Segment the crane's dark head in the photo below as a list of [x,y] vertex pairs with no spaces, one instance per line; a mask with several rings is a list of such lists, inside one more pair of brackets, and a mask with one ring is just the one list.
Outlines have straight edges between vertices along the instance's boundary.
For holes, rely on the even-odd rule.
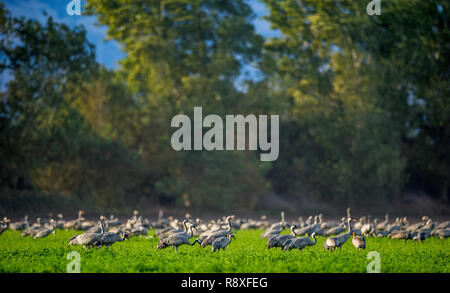
[[126,232],[123,233],[123,238],[125,239],[129,239],[129,234]]
[[191,223],[189,227],[190,229],[195,230],[198,232],[199,232],[197,229],[196,225],[192,223]]

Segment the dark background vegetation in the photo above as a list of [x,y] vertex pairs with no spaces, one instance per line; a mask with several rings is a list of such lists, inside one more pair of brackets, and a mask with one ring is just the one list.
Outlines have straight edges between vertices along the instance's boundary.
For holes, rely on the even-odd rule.
[[[366,1],[264,0],[271,13],[266,18],[283,36],[266,40],[255,32],[251,20],[254,15],[246,1],[173,0],[169,1],[131,1],[89,0],[86,12],[97,17],[99,23],[108,27],[108,37],[119,42],[126,55],[118,70],[108,70],[96,63],[93,44],[88,43],[84,27],[70,28],[49,18],[45,25],[30,19],[14,17],[0,2],[0,68],[12,77],[0,93],[0,212],[5,213],[85,208],[89,210],[127,212],[132,208],[166,207],[220,212],[231,210],[250,212],[283,206],[292,207],[309,205],[313,210],[317,203],[335,207],[348,204],[366,207],[390,207],[394,203],[406,202],[411,193],[445,208],[449,201],[450,165],[449,2],[444,0],[382,1],[382,16],[366,15]],[[202,106],[204,114],[280,114],[280,155],[276,162],[260,162],[258,152],[228,151],[175,152],[170,145],[172,116],[182,113],[192,116],[194,106]],[[249,79],[243,90],[234,86],[244,64],[250,64],[265,73],[259,80]]]

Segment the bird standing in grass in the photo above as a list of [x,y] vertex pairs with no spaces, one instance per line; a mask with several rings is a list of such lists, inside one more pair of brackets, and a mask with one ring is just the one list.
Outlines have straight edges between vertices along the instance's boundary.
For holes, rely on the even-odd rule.
[[121,242],[127,239],[129,239],[129,235],[125,232],[124,232],[122,237],[120,237],[120,235],[116,233],[111,232],[107,232],[103,234],[102,238],[94,243],[94,247],[95,246],[99,248],[105,246],[108,248],[112,245],[117,242]]
[[309,237],[305,237],[293,238],[289,239],[284,243],[282,247],[283,251],[294,249],[299,249],[300,251],[306,247],[308,246],[312,246],[316,245],[317,241],[315,237],[317,233],[313,232],[310,236],[314,239],[312,241]]
[[261,238],[267,238],[271,235],[278,235],[283,231],[285,224],[286,226],[284,211],[282,211],[281,214],[281,221],[278,223],[272,224],[261,236]]
[[228,216],[226,219],[226,220],[228,224],[228,229],[224,230],[220,230],[212,233],[207,236],[202,242],[201,240],[201,245],[203,248],[207,246],[212,244],[215,239],[222,237],[224,237],[230,233],[232,228],[231,222],[232,218],[234,221],[235,217],[233,216]]
[[[174,234],[170,235],[167,237],[161,238],[158,243],[157,248],[158,250],[166,248],[170,246],[171,246],[176,249],[177,253],[178,251],[178,247],[181,245],[189,245],[193,246],[196,243],[202,244],[201,243],[199,239],[195,239],[192,243],[189,240],[190,236],[182,233],[178,233],[180,234]],[[194,228],[194,224],[190,224],[190,234],[194,233],[193,232],[192,229]]]
[[297,235],[295,231],[296,227],[297,229],[296,225],[292,225],[290,229],[291,229],[291,234],[289,235],[270,235],[268,238],[267,244],[269,249],[273,247],[282,247],[284,243],[288,240],[296,237]]
[[222,237],[215,239],[213,243],[212,244],[212,252],[219,251],[221,248],[224,252],[226,248],[231,242],[231,238],[234,238],[235,240],[235,237],[233,233],[230,233],[226,236],[228,237]]
[[342,245],[347,241],[352,234],[352,232],[351,221],[355,219],[352,218],[350,216],[347,220],[348,230],[349,228],[348,232],[334,237],[331,237],[327,238],[323,246],[323,249],[328,249],[326,250],[332,251],[336,249],[337,248],[342,249]]
[[364,236],[357,236],[356,237],[355,232],[352,233],[353,238],[352,239],[352,243],[358,251],[361,249],[365,249],[366,247],[366,240]]
[[37,231],[34,235],[34,239],[41,238],[43,238],[47,236],[51,233],[55,234],[55,229],[56,223],[52,218],[50,221],[50,225],[49,227],[45,227]]
[[5,231],[8,229],[9,225],[9,219],[5,217],[4,217],[2,221],[0,223],[0,235]]
[[391,239],[403,239],[403,242],[406,243],[406,240],[412,238],[410,232],[405,230],[401,230],[393,232],[390,236]]
[[67,246],[68,247],[71,245],[83,245],[85,249],[86,247],[90,248],[91,247],[98,241],[103,237],[104,231],[104,224],[101,220],[99,223],[101,232],[99,233],[89,233],[87,232],[82,234],[76,235],[69,239],[69,242]]

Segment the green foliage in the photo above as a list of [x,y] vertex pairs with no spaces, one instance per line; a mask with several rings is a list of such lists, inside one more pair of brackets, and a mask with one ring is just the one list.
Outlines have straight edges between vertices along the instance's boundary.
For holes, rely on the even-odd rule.
[[265,241],[258,236],[263,232],[258,230],[244,230],[235,232],[236,239],[231,242],[225,252],[212,253],[210,246],[204,249],[198,246],[180,246],[177,254],[172,248],[156,251],[158,238],[148,239],[144,237],[135,237],[107,248],[86,250],[81,247],[66,248],[68,239],[78,233],[75,231],[59,231],[42,239],[21,238],[19,232],[7,231],[0,237],[0,272],[57,272],[64,273],[69,262],[66,257],[71,250],[80,252],[82,273],[128,272],[191,273],[210,273],[214,272],[229,273],[246,273],[301,272],[316,273],[320,272],[335,273],[345,272],[366,273],[368,262],[367,255],[368,251],[377,251],[381,258],[381,273],[448,273],[450,268],[447,260],[450,256],[448,248],[449,239],[430,238],[421,243],[408,241],[405,245],[402,240],[394,240],[383,238],[368,238],[366,250],[357,252],[350,241],[343,245],[342,251],[330,253],[321,249],[326,237],[319,237],[316,246],[306,248],[302,251],[295,250],[283,252],[280,248],[267,249]]
[[[255,199],[265,186],[262,174],[257,171],[258,165],[255,155],[231,154],[212,152],[199,154],[186,152],[177,153],[170,147],[170,137],[174,130],[169,123],[174,115],[182,113],[192,116],[194,106],[202,106],[204,113],[228,114],[240,112],[238,101],[244,96],[235,89],[233,84],[240,72],[243,63],[258,59],[263,39],[255,33],[250,21],[252,17],[250,8],[244,1],[222,2],[193,0],[189,1],[160,1],[148,2],[124,1],[119,5],[110,1],[94,0],[87,5],[88,11],[97,16],[100,23],[108,26],[108,37],[119,41],[127,55],[121,63],[120,76],[133,92],[137,107],[133,115],[137,118],[127,145],[140,153],[140,160],[147,169],[144,196],[160,197],[164,202],[175,203],[189,207],[199,207],[223,210],[229,208],[252,208],[255,204]],[[144,188],[136,187],[141,194]]]
[[[448,47],[445,40],[448,36],[448,3],[444,1],[391,1],[383,3],[382,16],[367,16],[364,1],[278,1],[266,0],[271,12],[267,19],[285,36],[266,42],[267,55],[262,67],[276,86],[273,95],[285,95],[290,106],[287,138],[297,151],[282,150],[286,157],[280,156],[279,167],[273,176],[282,191],[296,190],[317,191],[322,197],[353,198],[364,198],[398,194],[405,181],[405,168],[419,168],[423,177],[430,176],[442,184],[442,197],[446,199],[450,164],[442,155],[449,152],[448,133],[449,122],[446,115],[448,104],[448,64]],[[430,160],[431,152],[436,154],[437,161]],[[277,181],[279,177],[289,179]]]
[[[393,0],[382,4],[382,16],[367,16],[366,10],[367,1],[321,1],[263,0],[271,13],[266,17],[273,27],[281,31],[282,37],[265,40],[255,32],[252,22],[254,15],[246,1],[167,0],[163,1],[124,1],[89,0],[86,11],[107,27],[107,38],[117,40],[126,54],[118,70],[108,71],[95,63],[94,48],[87,40],[83,26],[70,28],[49,18],[46,23],[13,17],[0,2],[0,71],[11,78],[0,93],[0,191],[3,197],[9,191],[31,191],[75,197],[103,208],[119,207],[127,203],[149,202],[195,208],[249,210],[255,208],[259,198],[266,193],[275,192],[288,199],[307,196],[321,200],[338,200],[368,203],[397,196],[407,188],[439,195],[447,200],[450,181],[450,136],[448,64],[449,38],[447,1]],[[170,145],[172,116],[182,113],[192,117],[193,106],[202,106],[204,114],[280,114],[280,156],[276,162],[260,163],[257,152],[175,152]],[[244,66],[251,64],[265,73],[260,81],[247,81],[243,92],[234,86]]]

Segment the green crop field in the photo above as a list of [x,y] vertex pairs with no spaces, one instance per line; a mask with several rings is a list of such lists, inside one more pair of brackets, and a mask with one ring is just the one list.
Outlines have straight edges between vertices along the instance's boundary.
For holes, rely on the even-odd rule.
[[[111,248],[85,249],[79,246],[67,248],[67,240],[78,232],[57,230],[55,234],[42,239],[21,238],[20,232],[7,231],[0,236],[0,272],[66,272],[66,268],[70,261],[67,258],[68,253],[74,250],[80,253],[80,264],[81,272],[225,272],[246,272],[250,273],[283,272],[354,272],[365,273],[371,260],[366,258],[369,251],[377,251],[380,255],[381,272],[395,273],[400,272],[417,272],[450,273],[450,239],[429,238],[422,243],[409,241],[404,244],[402,240],[393,240],[385,238],[368,238],[366,250],[357,252],[349,240],[340,251],[331,253],[321,248],[326,237],[319,237],[316,246],[306,248],[302,251],[295,250],[283,252],[280,248],[267,249],[265,241],[260,238],[261,230],[245,230],[233,232],[236,236],[225,252],[211,253],[211,247],[202,249],[199,245],[191,246],[181,245],[177,254],[172,248],[156,251],[157,238],[134,237],[128,240],[114,244]],[[154,235],[152,230],[149,234]]]

